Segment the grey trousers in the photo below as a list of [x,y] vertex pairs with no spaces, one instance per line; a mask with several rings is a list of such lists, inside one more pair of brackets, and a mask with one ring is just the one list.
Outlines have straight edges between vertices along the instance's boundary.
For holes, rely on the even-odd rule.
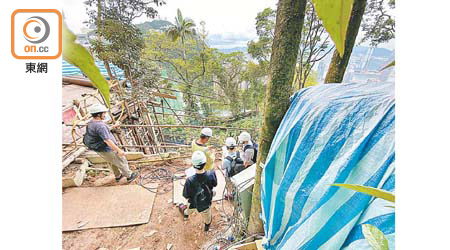
[[121,174],[127,178],[131,176],[132,172],[129,168],[128,163],[128,162],[125,156],[119,156],[116,152],[112,151],[110,152],[97,152],[100,156],[108,162],[116,178],[121,176]]

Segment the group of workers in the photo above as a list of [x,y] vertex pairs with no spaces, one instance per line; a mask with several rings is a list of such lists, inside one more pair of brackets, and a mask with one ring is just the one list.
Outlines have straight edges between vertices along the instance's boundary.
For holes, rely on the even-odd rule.
[[[183,195],[187,200],[188,204],[181,204],[177,207],[186,220],[189,215],[196,211],[202,215],[204,223],[204,231],[208,231],[212,220],[211,209],[212,200],[215,193],[213,189],[217,186],[217,178],[214,169],[215,153],[208,148],[207,144],[212,135],[212,130],[209,128],[203,128],[198,139],[192,140],[192,164],[196,174],[188,177],[184,185]],[[238,145],[236,141],[233,137],[226,138],[225,142],[224,159],[222,163],[222,168],[227,179],[237,174],[249,166],[253,165],[256,161],[257,153],[257,145],[251,139],[249,132],[242,132],[239,136],[239,141],[242,145],[242,154],[238,149]]]
[[[209,128],[202,128],[199,138],[192,141],[192,165],[195,170],[195,174],[187,178],[183,190],[183,195],[187,200],[189,204],[181,204],[177,207],[186,220],[190,214],[196,211],[202,215],[204,222],[204,231],[208,231],[212,220],[211,209],[210,209],[213,197],[215,193],[214,189],[217,185],[217,178],[214,169],[215,153],[208,148],[207,144],[212,136],[212,130]],[[130,170],[124,151],[117,146],[117,143],[109,128],[104,122],[108,110],[104,105],[98,104],[94,104],[88,109],[93,118],[87,125],[83,141],[86,146],[97,153],[108,162],[113,171],[117,183],[125,177],[128,183],[133,181],[139,174]],[[249,132],[243,132],[238,137],[239,141],[242,145],[242,152],[238,148],[238,144],[233,137],[226,138],[223,152],[224,156],[222,167],[225,173],[226,178],[230,178],[256,162],[257,152],[257,145],[252,140]]]

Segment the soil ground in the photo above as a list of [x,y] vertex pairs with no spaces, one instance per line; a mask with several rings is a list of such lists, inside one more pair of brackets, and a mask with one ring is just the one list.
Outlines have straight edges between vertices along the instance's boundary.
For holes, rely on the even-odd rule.
[[[228,224],[224,218],[223,210],[228,214],[232,212],[232,204],[228,201],[223,201],[213,202],[212,209],[213,220],[209,232],[204,232],[202,218],[198,213],[192,214],[186,222],[179,212],[177,207],[172,204],[172,181],[170,176],[167,171],[162,171],[161,167],[172,172],[169,174],[183,173],[184,169],[190,167],[189,162],[190,159],[178,159],[173,161],[157,165],[157,164],[141,167],[141,176],[148,176],[151,178],[146,178],[143,183],[147,183],[151,181],[159,183],[158,189],[149,223],[142,225],[112,228],[90,229],[78,231],[62,233],[62,245],[64,250],[127,250],[140,247],[140,250],[161,249],[167,249],[172,244],[171,250],[180,249],[205,249],[214,238],[221,236],[226,229]],[[89,173],[81,187],[93,186],[100,178],[105,179],[109,172],[100,171],[95,173]],[[63,176],[72,174],[78,168],[75,166],[69,166],[63,171]],[[131,162],[130,163],[130,169],[136,169]],[[220,161],[216,161],[215,165],[220,167]],[[113,182],[109,185],[120,185]],[[130,184],[138,184],[138,180]],[[101,165],[95,165],[96,169]]]

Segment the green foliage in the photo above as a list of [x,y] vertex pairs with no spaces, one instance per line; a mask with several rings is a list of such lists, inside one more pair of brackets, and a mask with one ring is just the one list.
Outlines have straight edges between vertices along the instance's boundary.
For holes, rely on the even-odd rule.
[[[255,131],[257,131],[257,128],[261,127],[262,123],[262,117],[258,115],[259,116],[254,116],[245,118],[241,120],[235,122],[231,124],[232,127],[247,128],[255,128]],[[256,139],[256,135],[251,133],[253,132],[251,131],[246,131],[248,132],[252,135],[253,139]]]
[[[309,75],[312,71],[312,69],[316,63],[324,58],[333,48],[329,46],[329,36],[326,36],[326,32],[322,24],[322,22],[317,16],[311,1],[307,1],[305,12],[304,24],[303,24],[295,74],[294,83],[293,85],[296,90],[315,84],[310,81]],[[276,11],[269,8],[266,8],[256,16],[256,28],[258,36],[258,41],[250,41],[248,44],[248,53],[259,62],[259,64],[267,73],[268,71],[272,46],[274,29],[275,23]]]
[[85,3],[89,18],[89,22],[97,26],[95,39],[91,39],[92,49],[100,59],[104,61],[107,66],[111,62],[125,71],[126,77],[133,83],[132,78],[133,72],[140,63],[141,52],[144,46],[144,40],[141,32],[136,26],[132,24],[133,20],[143,15],[151,18],[155,17],[157,13],[155,9],[149,6],[151,2],[157,6],[162,5],[165,1],[157,0],[153,0],[149,2],[142,0],[87,0]]
[[141,85],[148,88],[151,87],[155,87],[158,83],[162,83],[160,84],[164,85],[160,79],[160,70],[158,66],[154,63],[150,61],[144,60],[141,59],[134,67],[134,70],[130,73],[132,74],[132,78],[136,80]]
[[64,21],[63,26],[63,58],[68,62],[80,68],[83,72],[91,81],[103,96],[107,106],[110,106],[109,84],[102,75],[96,65],[93,57],[84,47],[79,44],[75,42],[76,36],[69,30]]
[[259,111],[259,107],[263,106],[264,97],[266,88],[265,81],[267,77],[267,72],[264,67],[251,61],[247,63],[246,71],[244,75],[244,80],[249,83],[248,88],[244,92],[242,97],[244,104],[244,109],[249,109]]
[[[264,86],[263,79],[266,73],[256,63],[248,63],[243,52],[237,52],[226,54],[207,46],[204,40],[206,36],[206,30],[199,33],[200,37],[188,36],[184,42],[180,39],[174,41],[165,33],[149,31],[146,37],[146,48],[144,52],[145,60],[156,62],[163,68],[168,70],[169,78],[176,80],[175,88],[183,92],[183,96],[187,111],[192,112],[204,118],[221,118],[230,114],[234,116],[242,112],[250,110],[256,110],[262,101],[264,94]],[[200,124],[198,117],[186,122],[196,124]]]
[[345,43],[346,35],[351,13],[352,10],[353,0],[342,0],[338,1],[334,0],[312,0],[313,3],[318,16],[322,21],[324,26],[328,33],[330,35],[336,46],[337,51],[338,51],[341,57],[344,55]]
[[[242,106],[243,102],[239,101],[241,98],[241,83],[243,82],[243,78],[245,70],[246,62],[244,54],[241,52],[235,52],[227,54],[222,53],[217,51],[214,51],[212,59],[210,63],[213,82],[219,86],[221,91],[226,98],[229,105],[230,110],[233,115],[236,115],[242,111]],[[225,100],[221,100],[222,102]]]
[[318,61],[322,60],[326,55],[332,51],[333,46],[330,46],[330,41],[321,20],[318,17],[313,6],[312,2],[308,0],[305,11],[305,16],[300,45],[297,61],[296,73],[295,77],[294,86],[299,89],[309,86],[311,86],[310,73],[312,73],[312,69]]
[[213,49],[205,47],[199,45],[198,40],[189,37],[182,42],[181,39],[174,41],[164,33],[153,31],[148,31],[145,42],[146,46],[143,56],[146,60],[158,63],[162,68],[166,69],[170,78],[177,81],[176,88],[183,92],[183,97],[187,111],[197,112],[199,109],[198,104],[198,96],[202,91],[202,85],[205,85],[204,80],[208,62]]
[[[149,6],[152,3],[157,6],[160,6],[166,2],[159,0],[144,1],[142,0],[86,0],[84,3],[86,6],[87,13],[90,19],[89,20],[90,23],[97,24],[97,18],[100,18],[100,20],[109,20],[107,19],[116,20],[122,22],[122,23],[131,24],[133,20],[143,15],[147,16],[149,18],[156,18],[157,12],[153,7]],[[97,6],[100,2],[101,6]]]
[[379,189],[360,185],[346,184],[332,184],[333,186],[337,186],[342,187],[360,192],[379,198],[383,199],[388,201],[395,202],[395,195],[389,192]]
[[386,43],[390,40],[395,38],[395,20],[393,15],[389,14],[387,8],[391,10],[395,8],[395,0],[388,0],[387,5],[385,0],[368,0],[368,2],[364,16],[361,26],[364,35],[360,42],[361,43],[369,41],[371,46],[376,46],[382,43]]
[[[318,83],[317,76],[317,72],[313,70],[311,70],[311,71],[308,75],[306,80],[305,78],[305,82],[304,84],[300,89],[298,84],[296,84],[298,79],[294,78],[294,83],[293,85],[294,91],[297,91],[301,89],[301,88],[305,88],[313,86],[316,86]],[[294,76],[297,77],[297,74]]]
[[141,52],[144,47],[144,40],[142,34],[139,29],[132,24],[128,24],[117,20],[110,19],[102,21],[102,26],[98,31],[101,35],[101,39],[97,39],[91,40],[92,48],[100,59],[108,61],[129,72],[140,59]]
[[257,14],[256,21],[256,30],[258,37],[258,41],[252,41],[248,42],[248,53],[259,62],[260,65],[263,66],[268,67],[269,61],[270,63],[271,50],[274,34],[276,11],[270,8],[266,8],[261,12]]
[[363,224],[362,227],[362,231],[365,238],[368,242],[372,248],[374,250],[388,250],[388,242],[383,233],[376,227],[372,225],[368,224]]

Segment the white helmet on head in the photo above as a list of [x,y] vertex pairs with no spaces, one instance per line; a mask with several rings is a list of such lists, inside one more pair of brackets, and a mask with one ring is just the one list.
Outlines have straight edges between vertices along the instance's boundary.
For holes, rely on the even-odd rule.
[[206,156],[202,151],[195,151],[192,156],[191,161],[192,159],[192,163],[194,167],[194,168],[199,169],[203,169],[204,165],[206,162],[207,161]]
[[104,112],[107,112],[108,110],[105,106],[99,103],[96,103],[89,107],[89,113],[92,114]]
[[244,131],[245,132],[242,132],[239,136],[239,141],[240,143],[244,142],[248,141],[247,142],[251,140],[251,137],[249,133]]
[[212,130],[209,128],[203,128],[201,131],[201,135],[208,136],[208,137],[212,137]]
[[236,145],[236,141],[233,137],[229,137],[227,138],[226,138],[225,142],[225,146],[230,147],[235,147]]

